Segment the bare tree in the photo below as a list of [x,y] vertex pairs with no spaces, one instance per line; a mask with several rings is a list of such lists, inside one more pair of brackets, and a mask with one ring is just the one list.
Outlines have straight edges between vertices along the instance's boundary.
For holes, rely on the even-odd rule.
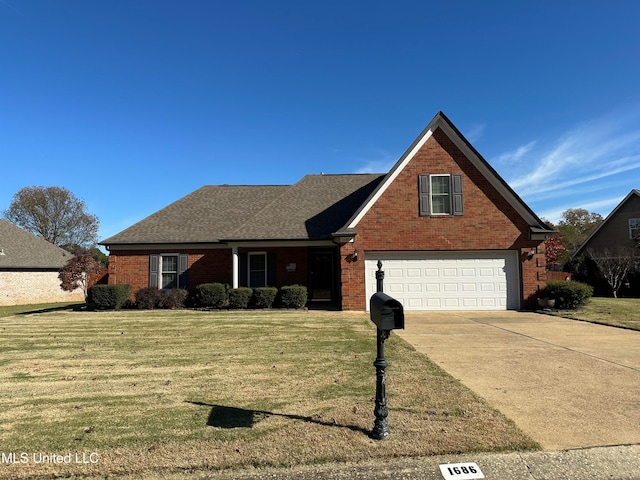
[[75,246],[90,248],[96,244],[99,222],[97,217],[87,213],[85,203],[73,195],[69,190],[59,187],[39,187],[23,187],[14,196],[8,209],[3,212],[5,218],[28,231],[37,235],[58,246],[69,249]]
[[587,248],[587,253],[594,262],[612,290],[614,298],[617,298],[617,294],[627,277],[634,269],[638,260],[637,255],[633,248],[623,246],[619,246],[614,248],[605,248],[601,250],[596,250],[591,248]]

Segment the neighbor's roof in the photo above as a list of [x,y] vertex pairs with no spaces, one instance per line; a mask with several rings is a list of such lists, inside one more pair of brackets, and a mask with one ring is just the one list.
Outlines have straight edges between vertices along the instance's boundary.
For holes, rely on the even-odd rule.
[[176,243],[205,243],[236,240],[294,240],[327,239],[346,222],[368,197],[385,175],[379,174],[359,174],[327,175],[306,175],[294,185],[267,186],[205,186],[171,204],[114,236],[99,243],[105,245]]
[[59,269],[67,263],[72,254],[40,237],[28,232],[6,220],[0,218],[0,270],[5,269]]
[[640,190],[636,189],[632,189],[626,196],[589,235],[583,242],[576,250],[571,256],[575,257],[581,254],[594,236],[608,223],[610,219],[616,215],[623,205],[625,205],[632,198],[636,197],[640,197]]

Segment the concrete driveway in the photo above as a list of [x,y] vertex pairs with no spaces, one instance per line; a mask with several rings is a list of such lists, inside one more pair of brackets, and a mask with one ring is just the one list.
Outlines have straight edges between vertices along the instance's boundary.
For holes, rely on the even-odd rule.
[[525,432],[540,443],[547,450],[554,450],[611,445],[640,444],[640,332],[621,329],[526,312],[405,312],[405,330],[393,331],[511,419]]

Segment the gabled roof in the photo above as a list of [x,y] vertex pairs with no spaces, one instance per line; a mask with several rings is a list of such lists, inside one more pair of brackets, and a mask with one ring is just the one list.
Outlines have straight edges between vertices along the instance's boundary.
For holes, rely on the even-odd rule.
[[438,128],[440,128],[471,162],[528,223],[531,229],[531,238],[544,239],[544,237],[555,232],[546,225],[524,202],[468,141],[440,110],[388,173],[364,204],[358,209],[340,231],[347,232],[353,231],[359,222],[380,197]]
[[385,175],[379,174],[323,175],[307,175],[294,185],[264,186],[205,186],[171,204],[114,236],[99,243],[106,245],[177,243],[206,243],[247,240],[293,240],[328,239],[360,206]]
[[410,147],[387,174],[307,175],[294,185],[262,186],[205,186],[100,243],[102,245],[162,244],[178,243],[182,244],[261,240],[323,240],[338,236],[354,236],[357,224],[436,130],[441,129],[529,224],[531,238],[542,239],[554,232],[532,211],[470,144],[443,113],[439,112]]
[[579,255],[589,243],[592,238],[607,224],[610,219],[614,217],[623,206],[634,197],[640,197],[640,190],[636,189],[632,189],[627,195],[610,213],[590,234],[580,246],[578,247],[573,255],[574,257]]
[[0,218],[0,270],[7,269],[59,269],[65,265],[72,256],[72,254],[40,237],[28,232],[6,220]]

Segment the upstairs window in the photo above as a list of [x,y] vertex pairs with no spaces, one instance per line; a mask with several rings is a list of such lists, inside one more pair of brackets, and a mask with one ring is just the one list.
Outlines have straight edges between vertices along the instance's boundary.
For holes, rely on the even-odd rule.
[[433,174],[429,175],[419,175],[419,214],[422,216],[436,216],[463,215],[462,176],[449,174]]
[[629,219],[629,231],[630,239],[632,239],[639,238],[640,232],[640,218],[633,218]]

